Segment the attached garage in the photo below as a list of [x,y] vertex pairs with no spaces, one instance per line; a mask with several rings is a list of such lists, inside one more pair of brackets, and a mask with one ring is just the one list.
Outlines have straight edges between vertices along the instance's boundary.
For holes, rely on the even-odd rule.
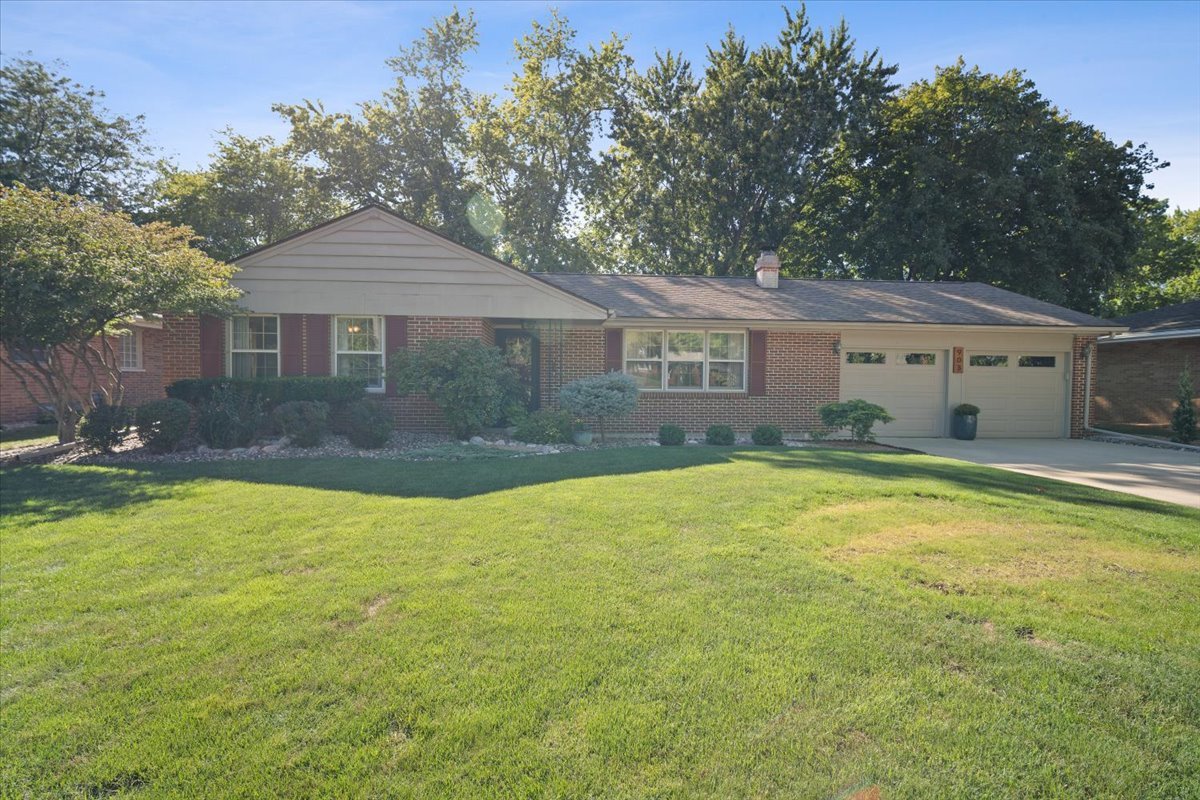
[[1002,351],[990,349],[965,352],[962,392],[965,402],[980,407],[978,435],[982,438],[1057,438],[1065,435],[1067,384],[1069,377],[1066,366],[1068,359],[1065,353],[1026,351]]
[[1068,436],[1071,369],[1071,339],[1060,334],[966,331],[948,336],[929,333],[898,333],[889,340],[874,332],[844,331],[840,348],[840,400],[860,398],[884,407],[896,420],[874,428],[878,436],[907,437],[941,437],[950,435],[950,413],[960,402],[979,406],[979,438],[1055,438]]
[[896,420],[876,428],[877,436],[938,437],[945,435],[946,422],[947,378],[946,351],[929,348],[884,349],[884,348],[846,350],[843,354],[841,377],[841,400],[859,398],[883,406]]

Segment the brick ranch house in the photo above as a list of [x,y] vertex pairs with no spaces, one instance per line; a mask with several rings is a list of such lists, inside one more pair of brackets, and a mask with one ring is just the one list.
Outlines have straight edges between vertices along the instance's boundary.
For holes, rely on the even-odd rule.
[[[1200,299],[1127,316],[1114,321],[1128,328],[1128,332],[1098,339],[1097,374],[1092,416],[1098,425],[1110,423],[1151,427],[1167,425],[1175,406],[1175,397],[1180,374],[1186,366],[1190,369],[1195,385],[1200,383]],[[1196,409],[1200,414],[1200,398],[1196,398]]]
[[245,314],[231,319],[165,318],[162,354],[165,383],[187,377],[356,374],[365,376],[404,429],[436,430],[441,416],[424,398],[397,396],[382,374],[390,353],[438,338],[470,336],[501,347],[530,386],[533,406],[554,407],[560,387],[575,378],[620,369],[634,376],[642,390],[637,412],[619,426],[623,433],[645,433],[671,422],[698,433],[711,423],[727,423],[740,432],[766,422],[796,434],[818,426],[817,407],[826,402],[859,397],[879,403],[898,418],[879,433],[902,436],[947,436],[951,408],[964,401],[981,406],[980,436],[1066,437],[1083,435],[1087,361],[1097,337],[1122,331],[1123,326],[983,284],[781,280],[773,253],[760,257],[754,278],[524,273],[377,207],[366,207],[247,254],[235,261]]
[[642,389],[636,414],[618,426],[618,433],[648,433],[669,422],[697,434],[713,423],[727,423],[742,433],[759,424],[774,424],[795,435],[819,426],[818,405],[842,399],[863,398],[884,406],[897,420],[876,430],[884,436],[946,436],[952,407],[965,401],[981,407],[981,437],[1063,437],[1083,435],[1088,362],[1096,337],[1124,330],[1120,325],[986,285],[957,283],[780,280],[776,256],[764,252],[752,278],[524,273],[377,207],[366,207],[247,254],[235,261],[245,314],[229,319],[166,316],[156,350],[163,384],[190,377],[356,374],[364,376],[404,430],[440,430],[441,414],[424,398],[398,396],[382,374],[390,353],[438,338],[475,337],[501,348],[528,384],[534,407],[554,407],[560,387],[576,378],[620,369],[633,376]]
[[[163,396],[164,388],[163,342],[165,338],[162,321],[158,319],[138,319],[130,327],[127,335],[109,337],[109,343],[121,373],[125,405],[138,405]],[[36,386],[34,392],[37,402],[24,390],[19,376],[0,361],[0,425],[34,422],[40,415],[52,413],[50,401]],[[81,369],[76,388],[84,389],[88,386]],[[20,354],[18,358],[39,357],[35,354]]]

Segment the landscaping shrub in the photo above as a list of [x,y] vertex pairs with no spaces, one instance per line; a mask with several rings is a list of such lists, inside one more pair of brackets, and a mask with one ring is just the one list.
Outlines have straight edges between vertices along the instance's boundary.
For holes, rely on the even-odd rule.
[[210,399],[216,388],[223,386],[228,387],[239,393],[257,395],[268,412],[284,402],[297,401],[325,402],[333,412],[364,397],[366,386],[366,379],[334,376],[282,376],[284,377],[247,379],[229,377],[178,380],[166,388],[167,397],[179,399],[196,406]]
[[241,391],[235,386],[219,386],[213,388],[208,398],[199,404],[197,419],[197,434],[207,446],[219,449],[228,449],[248,446],[257,434],[264,421],[263,402],[258,394]]
[[1172,434],[1172,441],[1187,444],[1193,442],[1197,437],[1197,422],[1195,410],[1193,404],[1193,391],[1189,369],[1185,368],[1180,375],[1176,398],[1176,407],[1173,412],[1170,423]]
[[378,402],[367,400],[361,400],[348,407],[346,414],[346,434],[352,445],[366,449],[378,449],[387,444],[393,430],[394,423],[392,414]]
[[667,446],[680,446],[685,444],[686,440],[686,432],[682,427],[669,424],[665,424],[660,427],[658,434],[658,441],[660,445]]
[[569,413],[559,410],[539,410],[525,416],[517,422],[513,438],[521,442],[541,444],[553,444],[570,442],[574,428],[574,419]]
[[734,430],[729,425],[710,425],[706,432],[706,443],[710,445],[730,446],[736,444],[736,436]]
[[980,407],[968,403],[964,403],[957,406],[953,409],[953,414],[957,416],[977,416],[980,412]]
[[871,429],[875,423],[888,423],[894,419],[884,408],[861,399],[854,399],[843,402],[825,404],[817,408],[825,427],[836,430],[848,428],[854,441],[871,441],[875,439]]
[[284,403],[276,407],[273,412],[273,418],[278,429],[299,447],[314,447],[320,444],[326,433],[328,425],[329,406],[326,402],[298,400]]
[[754,444],[762,446],[778,446],[783,444],[783,435],[782,431],[778,426],[770,425],[759,425],[754,428],[751,435],[751,438]]
[[574,416],[596,420],[601,436],[601,441],[606,441],[605,424],[608,419],[630,416],[636,408],[638,389],[632,377],[620,372],[612,372],[607,374],[581,378],[565,385],[560,392],[560,405]]
[[175,450],[188,432],[191,419],[191,407],[182,400],[168,398],[149,402],[137,408],[135,415],[135,422],[140,440],[150,449],[160,452],[171,452]]
[[441,411],[453,435],[460,439],[467,438],[504,417],[517,414],[525,404],[527,393],[514,370],[507,365],[500,350],[475,339],[442,339],[429,341],[418,351],[399,350],[389,365],[389,372],[395,379],[398,391],[403,394],[424,393]]
[[78,438],[85,446],[103,452],[109,452],[122,441],[130,426],[130,416],[127,410],[121,406],[115,406],[100,402],[79,423]]

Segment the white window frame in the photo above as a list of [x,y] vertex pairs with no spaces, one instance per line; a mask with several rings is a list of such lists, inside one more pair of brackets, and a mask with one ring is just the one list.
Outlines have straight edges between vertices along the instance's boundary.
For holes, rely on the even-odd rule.
[[[382,380],[379,387],[366,386],[365,392],[379,394],[385,393],[387,381],[386,373],[387,369],[386,358],[386,337],[385,320],[383,316],[368,314],[337,314],[332,316],[330,325],[332,374],[338,377],[338,355],[380,355]],[[340,318],[374,319],[378,333],[379,351],[344,351],[338,349],[338,322]]]
[[[131,372],[144,372],[143,338],[141,330],[134,328],[118,336],[119,341],[117,354],[119,371],[124,373]],[[126,341],[132,343],[135,357],[133,365],[126,365]]]
[[[227,377],[232,377],[232,366],[234,354],[251,353],[249,354],[272,353],[276,355],[276,372],[274,377],[279,377],[281,373],[281,357],[282,327],[279,315],[273,314],[238,314],[228,320],[226,324],[226,365],[225,372]],[[234,348],[233,326],[235,317],[256,318],[274,318],[276,322],[276,349]]]
[[[652,361],[656,359],[640,359],[628,357],[625,345],[625,332],[646,332],[659,333],[661,337],[661,380],[659,388],[638,387],[640,392],[669,392],[735,394],[748,392],[749,333],[744,329],[713,328],[627,328],[622,330],[622,372],[628,372],[628,363]],[[703,337],[702,385],[698,387],[673,387],[668,385],[670,357],[669,348],[669,341],[671,333],[701,333]],[[742,367],[742,388],[711,387],[709,382],[710,372],[710,365],[713,360],[722,363],[740,363]],[[710,334],[730,334],[742,336],[743,342],[743,357],[739,359],[726,358],[714,359],[710,357]]]

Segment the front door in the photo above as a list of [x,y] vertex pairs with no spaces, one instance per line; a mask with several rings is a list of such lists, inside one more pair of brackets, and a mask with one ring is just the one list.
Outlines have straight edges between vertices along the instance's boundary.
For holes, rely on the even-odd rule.
[[495,332],[496,344],[501,350],[507,364],[517,372],[529,398],[527,407],[531,410],[536,410],[539,406],[540,374],[538,340],[536,335],[529,331],[514,329],[500,329]]

